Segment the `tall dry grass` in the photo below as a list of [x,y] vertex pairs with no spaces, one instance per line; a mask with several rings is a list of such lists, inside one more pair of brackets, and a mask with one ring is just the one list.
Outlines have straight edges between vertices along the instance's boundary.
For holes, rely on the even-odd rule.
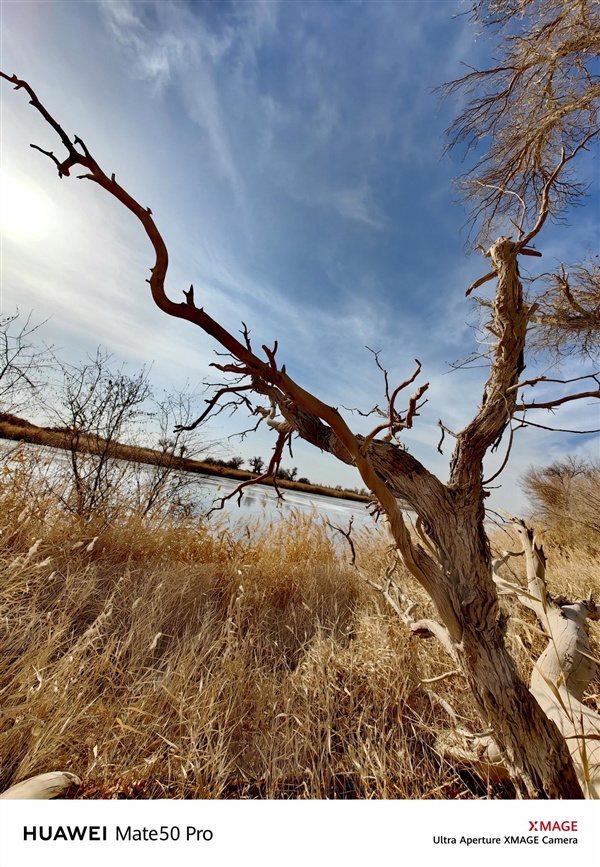
[[[321,521],[297,515],[270,525],[255,523],[242,529],[225,521],[213,525],[187,519],[143,518],[126,510],[107,528],[62,512],[47,487],[42,492],[25,462],[5,466],[0,501],[1,661],[0,790],[33,774],[55,769],[71,770],[84,780],[79,796],[377,798],[465,797],[471,794],[453,767],[442,763],[431,748],[438,711],[420,688],[416,660],[422,653],[382,602],[346,564],[347,558]],[[375,576],[385,556],[378,538],[359,539],[361,566]],[[427,662],[426,673],[439,674],[445,664],[436,650]]]
[[[142,517],[125,506],[108,527],[61,511],[51,485],[40,485],[40,469],[14,458],[0,469],[0,580],[2,591],[0,651],[0,790],[32,775],[56,769],[73,771],[84,780],[77,797],[266,798],[455,798],[511,794],[489,791],[434,753],[435,735],[449,722],[441,706],[425,692],[420,679],[435,677],[452,667],[434,640],[412,639],[382,599],[349,568],[347,554],[321,520],[296,514],[272,524],[203,523],[179,516]],[[371,579],[381,575],[388,556],[379,536],[364,533],[357,540],[359,566]],[[481,728],[460,677],[433,685],[475,729]],[[514,651],[526,670],[528,632],[513,635]],[[407,591],[428,610],[426,599],[407,574],[404,579]]]

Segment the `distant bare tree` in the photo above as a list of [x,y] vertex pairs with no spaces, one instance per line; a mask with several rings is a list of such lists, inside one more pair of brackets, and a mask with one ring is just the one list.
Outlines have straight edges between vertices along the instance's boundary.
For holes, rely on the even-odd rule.
[[136,376],[128,376],[122,369],[115,369],[108,354],[98,349],[95,356],[81,365],[59,364],[60,378],[51,401],[47,408],[56,425],[68,435],[68,462],[70,482],[66,489],[63,500],[66,507],[85,518],[104,511],[108,519],[114,498],[119,495],[119,487],[127,473],[127,463],[117,459],[117,445],[129,438],[134,424],[142,418],[144,411],[143,407],[152,392],[144,368]]
[[522,480],[522,487],[535,506],[536,512],[547,525],[556,528],[561,527],[561,536],[569,536],[576,524],[578,529],[586,528],[596,534],[596,542],[600,547],[600,461],[576,456],[568,456],[545,467],[531,467]]
[[47,380],[51,357],[48,348],[41,348],[31,341],[40,326],[31,324],[31,315],[20,321],[20,314],[18,313],[0,318],[0,412],[14,413],[21,411],[30,404],[32,399]]
[[240,456],[234,456],[226,461],[225,464],[227,466],[234,469],[240,469],[244,463],[244,459]]
[[250,459],[249,463],[250,465],[251,471],[255,473],[260,474],[265,464],[264,460],[259,456]]
[[190,430],[191,422],[197,417],[196,396],[187,386],[181,390],[174,389],[165,393],[161,400],[152,398],[147,416],[151,423],[151,430],[144,434],[144,445],[153,449],[156,454],[153,464],[140,464],[135,467],[137,500],[136,508],[144,514],[160,511],[167,514],[173,510],[187,513],[193,508],[196,491],[203,482],[202,477],[182,465],[182,460],[198,460],[213,443],[208,444],[200,439],[197,425]]
[[298,471],[296,467],[289,469],[280,467],[277,473],[277,477],[284,480],[291,481],[295,481]]
[[[192,286],[179,304],[164,292],[169,254],[149,208],[143,207],[112,176],[104,172],[80,138],[71,139],[43,106],[27,82],[1,74],[21,90],[59,136],[68,154],[62,162],[50,151],[44,151],[64,177],[75,167],[129,209],[139,219],[154,249],[155,259],[149,281],[153,300],[164,313],[198,325],[226,349],[231,361],[216,365],[230,380],[218,388],[209,410],[223,398],[248,406],[252,394],[269,401],[271,409],[254,407],[277,437],[268,472],[275,479],[284,449],[294,434],[357,469],[385,520],[396,555],[430,597],[439,618],[413,619],[414,607],[391,577],[378,588],[415,635],[433,635],[443,644],[493,735],[493,743],[520,794],[527,796],[577,798],[590,794],[586,739],[595,737],[579,719],[568,718],[568,731],[556,714],[562,672],[552,665],[543,676],[556,678],[541,704],[520,677],[506,643],[506,618],[499,606],[493,563],[485,523],[485,500],[489,493],[483,473],[483,460],[509,430],[508,462],[514,427],[533,424],[530,413],[582,399],[599,399],[600,389],[591,372],[589,387],[537,403],[525,400],[524,393],[545,378],[522,379],[528,331],[538,310],[525,299],[517,257],[537,252],[530,247],[548,220],[582,197],[585,185],[573,176],[574,161],[598,134],[599,84],[592,64],[600,37],[600,4],[583,0],[492,0],[475,4],[472,11],[479,26],[497,36],[497,62],[493,70],[473,71],[444,90],[466,96],[466,106],[451,129],[451,144],[485,145],[475,168],[461,183],[482,241],[489,238],[501,220],[504,233],[513,220],[516,237],[500,236],[485,251],[492,268],[466,292],[493,280],[496,286],[489,308],[489,372],[480,405],[472,420],[458,433],[446,485],[406,450],[398,436],[414,424],[427,383],[417,387],[400,410],[401,393],[419,376],[421,365],[403,382],[391,390],[384,370],[385,404],[377,413],[380,420],[366,436],[353,433],[339,411],[298,385],[276,359],[277,345],[263,346],[264,358],[253,352],[247,328],[241,342],[195,303]],[[544,608],[544,593],[535,563],[535,541],[525,546],[532,564],[530,580],[539,582],[536,610]],[[401,508],[407,503],[416,515],[416,536],[410,533]],[[592,614],[591,600],[575,604]],[[568,658],[567,647],[558,647],[558,658]]]

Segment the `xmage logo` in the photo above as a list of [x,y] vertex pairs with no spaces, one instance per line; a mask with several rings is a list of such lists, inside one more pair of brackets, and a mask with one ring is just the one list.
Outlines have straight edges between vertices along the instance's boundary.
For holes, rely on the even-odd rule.
[[529,832],[536,831],[564,831],[577,832],[578,828],[578,820],[564,821],[551,820],[545,821],[533,821],[529,820]]

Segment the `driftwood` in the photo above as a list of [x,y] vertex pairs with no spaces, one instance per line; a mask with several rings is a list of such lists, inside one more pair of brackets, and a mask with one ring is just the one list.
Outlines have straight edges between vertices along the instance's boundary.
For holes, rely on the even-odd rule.
[[523,522],[513,519],[513,524],[520,538],[526,559],[527,577],[527,589],[501,578],[497,570],[512,554],[506,551],[503,557],[493,563],[494,578],[500,595],[515,595],[521,604],[531,609],[536,615],[548,640],[548,645],[534,665],[529,688],[546,715],[555,723],[565,738],[570,750],[574,766],[585,795],[589,798],[600,798],[600,715],[582,703],[583,693],[595,676],[597,661],[591,651],[585,620],[600,620],[600,606],[591,599],[570,601],[548,595],[545,576],[546,559],[531,530]]
[[[584,693],[597,671],[597,661],[592,653],[586,628],[586,620],[600,620],[600,606],[591,599],[570,601],[548,594],[545,575],[546,558],[532,531],[523,521],[511,518],[511,522],[520,538],[523,550],[519,552],[503,552],[503,557],[493,560],[492,569],[499,595],[514,595],[521,604],[534,612],[548,641],[546,648],[534,663],[529,689],[544,713],[558,727],[569,748],[575,770],[586,798],[600,799],[600,715],[582,703]],[[453,729],[436,739],[436,747],[441,754],[468,767],[484,779],[493,783],[509,777],[499,747],[489,734],[477,735],[456,724]],[[526,557],[527,587],[501,577],[499,571],[511,556]],[[444,707],[456,722],[452,709],[443,701]]]
[[0,799],[7,800],[35,800],[52,799],[62,794],[72,787],[81,785],[81,779],[72,773],[55,771],[38,775],[16,784],[1,794]]
[[[585,621],[600,619],[600,606],[591,599],[572,602],[548,594],[545,576],[546,559],[536,537],[523,521],[507,516],[521,540],[522,551],[507,552],[492,562],[493,579],[500,595],[513,595],[536,614],[549,645],[534,663],[529,689],[546,716],[556,725],[567,742],[575,770],[586,798],[600,799],[600,715],[582,703],[584,692],[596,674],[597,662],[592,653]],[[437,736],[434,749],[442,756],[467,768],[492,785],[510,778],[503,753],[490,731],[476,733],[463,724],[450,704],[431,689],[430,684],[462,673],[458,668],[436,678],[422,680],[421,684],[430,697],[445,710],[452,722],[452,728]],[[457,654],[438,623],[430,619],[416,619],[414,614],[418,606],[405,593],[394,577],[401,558],[396,548],[394,562],[380,582],[370,579],[357,568],[351,521],[348,531],[329,525],[346,538],[352,553],[351,564],[361,579],[380,592],[410,631],[417,636],[436,636],[454,662],[458,663]],[[526,557],[527,588],[501,577],[499,571],[512,556]],[[384,518],[381,525],[390,549],[395,550],[395,542],[388,520]],[[417,521],[417,532],[422,536],[422,529]]]

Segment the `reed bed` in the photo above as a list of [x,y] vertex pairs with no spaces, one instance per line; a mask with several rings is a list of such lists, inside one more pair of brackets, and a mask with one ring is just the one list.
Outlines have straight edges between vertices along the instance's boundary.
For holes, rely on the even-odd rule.
[[[270,524],[256,522],[242,527],[222,517],[208,522],[176,515],[141,516],[126,505],[107,522],[66,513],[49,486],[40,487],[26,462],[0,466],[0,578],[2,599],[0,649],[0,791],[32,775],[59,769],[76,773],[84,782],[73,796],[81,798],[461,798],[510,796],[510,792],[491,791],[435,753],[434,736],[449,722],[442,708],[424,689],[420,680],[446,672],[449,664],[434,640],[412,639],[382,598],[359,578],[339,540],[320,518],[295,514]],[[356,537],[359,567],[371,578],[379,576],[389,558],[379,534],[363,532]],[[434,685],[475,728],[480,725],[459,677]],[[406,575],[406,590],[430,612],[425,598]],[[590,576],[574,575],[566,584],[588,586]]]

